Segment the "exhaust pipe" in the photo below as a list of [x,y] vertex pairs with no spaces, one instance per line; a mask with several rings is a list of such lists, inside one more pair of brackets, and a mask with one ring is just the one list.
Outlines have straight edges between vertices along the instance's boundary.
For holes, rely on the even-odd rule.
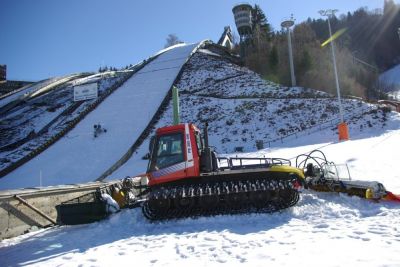
[[215,170],[216,166],[216,165],[213,161],[213,155],[214,155],[209,146],[208,133],[208,125],[207,121],[204,125],[203,134],[204,144],[204,148],[200,159],[201,169],[204,172],[211,172]]
[[205,122],[204,127],[204,143],[205,149],[208,148],[209,148],[208,132],[208,122]]

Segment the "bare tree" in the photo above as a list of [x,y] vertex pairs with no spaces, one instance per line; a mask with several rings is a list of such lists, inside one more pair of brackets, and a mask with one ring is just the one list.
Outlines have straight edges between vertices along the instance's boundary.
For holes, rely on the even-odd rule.
[[164,47],[165,48],[172,46],[176,44],[183,43],[176,35],[177,34],[169,34],[167,38],[166,39],[166,43]]

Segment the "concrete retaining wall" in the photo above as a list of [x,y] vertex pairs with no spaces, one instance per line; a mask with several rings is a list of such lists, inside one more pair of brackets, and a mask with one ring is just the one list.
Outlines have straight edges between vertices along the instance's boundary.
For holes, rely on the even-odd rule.
[[121,182],[119,181],[111,181],[106,183],[100,182],[96,182],[83,184],[47,187],[45,188],[35,188],[16,190],[12,190],[0,191],[0,240],[17,236],[36,229],[48,227],[53,225],[50,221],[39,214],[14,197],[17,195],[55,221],[57,217],[56,205],[69,200],[94,191],[99,188],[106,188],[112,185]]

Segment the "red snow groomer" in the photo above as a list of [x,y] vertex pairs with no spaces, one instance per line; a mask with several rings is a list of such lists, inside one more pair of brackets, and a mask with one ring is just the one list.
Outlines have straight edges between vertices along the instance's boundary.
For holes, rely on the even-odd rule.
[[274,158],[235,158],[220,157],[209,147],[207,125],[203,137],[195,125],[188,123],[165,127],[157,130],[150,143],[150,158],[147,173],[148,180],[147,194],[143,206],[143,213],[148,219],[155,220],[204,215],[251,212],[271,212],[287,208],[296,204],[299,198],[298,186],[304,182],[304,174],[299,168],[291,167],[291,163],[288,159]]
[[344,193],[374,200],[390,200],[399,201],[400,197],[386,190],[382,184],[378,182],[352,180],[346,164],[344,167],[347,173],[346,177],[342,176],[340,166],[328,161],[322,151],[316,150],[296,157],[296,167],[292,167],[290,160],[279,158],[271,158],[219,157],[209,146],[207,124],[203,136],[195,125],[187,123],[157,129],[155,136],[151,138],[147,175],[148,182],[140,196],[143,212],[146,218],[153,220],[169,219],[193,216],[255,212],[273,212],[293,206],[298,202],[300,185],[316,191],[335,192]]

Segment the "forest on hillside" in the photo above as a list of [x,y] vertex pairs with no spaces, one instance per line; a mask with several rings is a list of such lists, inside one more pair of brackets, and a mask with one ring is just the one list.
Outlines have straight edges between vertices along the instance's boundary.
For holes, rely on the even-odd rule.
[[[400,63],[400,40],[398,30],[400,26],[400,5],[395,4],[392,0],[384,0],[382,9],[372,10],[362,7],[353,12],[331,17],[330,21],[333,34],[341,29],[345,33],[335,40],[336,59],[338,68],[340,87],[343,95],[351,95],[371,99],[384,97],[383,92],[390,89],[378,82],[378,74]],[[336,92],[331,52],[329,44],[323,47],[320,45],[329,38],[329,32],[327,18],[323,17],[317,19],[309,19],[292,27],[292,39],[294,66],[298,86],[320,89],[332,93]],[[254,5],[252,14],[253,30],[251,40],[244,43],[244,64],[261,75],[263,78],[287,85],[291,84],[290,70],[288,56],[288,47],[287,34],[285,30],[274,31],[271,27],[265,14],[258,5]],[[236,52],[240,51],[239,44],[235,48]]]

